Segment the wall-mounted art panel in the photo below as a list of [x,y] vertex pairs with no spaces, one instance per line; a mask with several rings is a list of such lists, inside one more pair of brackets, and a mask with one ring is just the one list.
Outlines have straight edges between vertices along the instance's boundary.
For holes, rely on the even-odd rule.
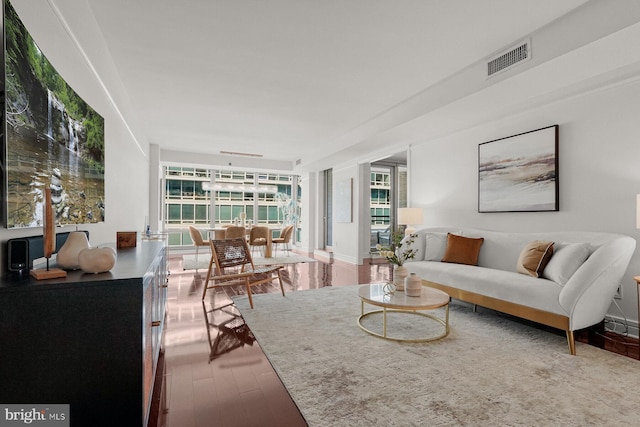
[[522,212],[559,211],[558,152],[558,124],[548,127],[479,144],[478,212]]
[[9,2],[4,0],[4,33],[6,49],[4,53],[5,75],[5,131],[3,141],[3,166],[4,219],[8,228],[42,226],[44,188],[51,188],[56,220],[58,225],[103,222],[105,203],[104,170],[104,119],[74,91],[52,65],[35,42]]

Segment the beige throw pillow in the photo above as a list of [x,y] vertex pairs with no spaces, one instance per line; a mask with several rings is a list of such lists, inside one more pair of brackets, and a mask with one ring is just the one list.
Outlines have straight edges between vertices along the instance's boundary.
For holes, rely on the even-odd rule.
[[517,271],[520,273],[529,275],[537,278],[541,276],[544,269],[553,255],[554,247],[554,242],[540,241],[533,241],[525,246],[525,247],[520,254],[517,263]]
[[587,243],[569,243],[559,242],[554,245],[554,254],[543,273],[543,277],[553,281],[562,285],[566,284],[571,277],[580,267],[584,263],[591,253],[591,246]]
[[425,238],[426,236],[425,252],[424,259],[427,261],[441,261],[444,256],[447,244],[447,233],[441,232],[437,232],[433,233],[426,233]]
[[484,242],[484,238],[470,238],[448,233],[447,238],[447,245],[442,262],[454,263],[472,265],[477,265],[480,248]]

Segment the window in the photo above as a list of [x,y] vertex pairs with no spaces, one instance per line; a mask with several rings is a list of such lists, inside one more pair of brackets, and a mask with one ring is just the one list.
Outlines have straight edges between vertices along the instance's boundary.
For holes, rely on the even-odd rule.
[[181,198],[182,192],[182,190],[181,181],[177,180],[167,180],[167,197],[172,198]]
[[185,198],[193,198],[195,194],[194,189],[195,185],[195,181],[186,180],[182,182],[182,197]]
[[[295,180],[293,175],[273,173],[256,173],[252,172],[212,170],[174,166],[166,166],[165,171],[166,192],[165,197],[165,215],[170,245],[191,245],[185,225],[198,224],[206,225],[212,222],[211,204],[214,202],[213,214],[217,225],[233,223],[236,218],[240,218],[242,212],[246,213],[246,219],[255,223],[272,225],[275,229],[284,222],[284,216],[274,193],[258,193],[236,189],[221,191],[203,190],[203,183],[208,183],[213,176],[216,182],[229,183],[237,185],[277,185],[277,191],[290,197],[296,193],[292,188]],[[300,215],[300,194],[298,186],[296,212]]]
[[183,204],[182,207],[182,221],[186,223],[190,223],[189,222],[193,223],[195,218],[194,211],[195,211],[194,206],[193,204]]
[[207,212],[208,214],[208,205],[195,205],[195,222],[197,223],[206,224],[209,222]]
[[180,223],[181,219],[181,212],[180,205],[178,204],[170,204],[168,205],[167,206],[167,218],[169,223]]

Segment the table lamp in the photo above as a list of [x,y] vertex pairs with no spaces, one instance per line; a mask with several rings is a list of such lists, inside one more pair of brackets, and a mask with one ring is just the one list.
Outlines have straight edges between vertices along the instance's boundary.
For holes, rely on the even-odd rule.
[[398,221],[398,225],[406,225],[405,236],[413,233],[417,230],[412,226],[418,225],[423,223],[423,208],[398,208],[397,215]]

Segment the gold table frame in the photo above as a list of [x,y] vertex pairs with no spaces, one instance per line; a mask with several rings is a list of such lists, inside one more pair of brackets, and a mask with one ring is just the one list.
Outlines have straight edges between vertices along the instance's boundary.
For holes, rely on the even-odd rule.
[[[418,343],[429,342],[441,339],[447,336],[450,332],[449,319],[449,305],[450,299],[449,295],[438,289],[423,287],[419,297],[411,297],[400,291],[396,291],[392,294],[386,291],[383,284],[369,284],[360,286],[358,293],[361,300],[361,314],[357,320],[358,326],[364,331],[374,336],[391,341]],[[444,326],[443,334],[422,338],[402,338],[391,336],[387,333],[387,312],[417,315],[431,319]],[[383,313],[383,334],[376,332],[369,329],[362,324],[362,320],[370,315]],[[430,314],[419,312],[419,310],[430,310],[435,309],[445,307],[445,317],[441,318]],[[365,313],[365,303],[383,308],[380,310],[369,311]]]

